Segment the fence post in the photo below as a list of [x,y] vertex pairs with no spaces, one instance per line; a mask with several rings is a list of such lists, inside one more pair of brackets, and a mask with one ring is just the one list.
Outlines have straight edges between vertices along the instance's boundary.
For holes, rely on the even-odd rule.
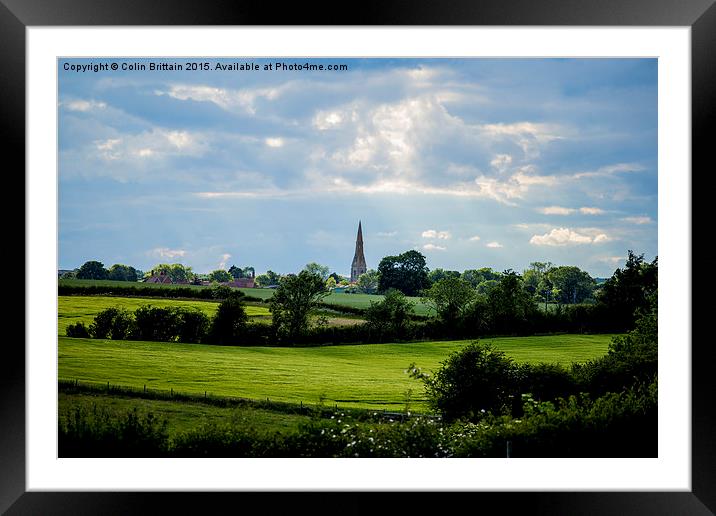
[[110,388],[110,384],[108,380],[107,385],[107,390],[108,392]]
[[146,387],[146,384],[144,384],[143,391],[145,394],[147,389]]
[[512,452],[512,445],[511,441],[508,440],[506,444],[506,456],[507,458],[511,458]]
[[173,397],[173,388],[170,388],[170,396]]

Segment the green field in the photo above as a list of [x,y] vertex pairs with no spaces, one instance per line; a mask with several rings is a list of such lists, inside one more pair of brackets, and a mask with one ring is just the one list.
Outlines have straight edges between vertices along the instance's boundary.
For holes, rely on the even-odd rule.
[[[76,286],[109,286],[126,287],[131,286],[139,288],[147,287],[156,288],[169,288],[190,287],[194,289],[204,289],[212,287],[185,285],[169,285],[149,284],[141,282],[128,282],[105,280],[59,280],[59,285]],[[332,293],[323,299],[323,302],[333,304],[357,308],[365,308],[369,307],[371,301],[376,302],[383,300],[383,295]],[[237,290],[239,290],[248,296],[265,300],[273,296],[274,289],[250,288],[242,288]],[[422,315],[426,315],[430,312],[428,306],[421,302],[420,297],[408,297],[415,305],[414,309],[416,314]]]
[[[58,296],[58,335],[66,335],[67,326],[74,323],[83,322],[88,326],[99,312],[108,308],[121,308],[131,311],[145,305],[151,305],[157,307],[171,307],[196,308],[204,312],[208,316],[212,318],[217,309],[219,303],[215,301],[191,300],[181,300],[168,298],[156,299],[137,298],[106,296]],[[271,316],[268,307],[248,305],[245,308],[248,316],[254,318],[267,318]]]
[[[300,348],[254,347],[227,347],[192,344],[59,338],[58,355],[58,378],[144,388],[174,390],[178,392],[200,394],[207,392],[214,395],[314,404],[321,400],[347,407],[400,409],[404,407],[408,390],[415,409],[425,407],[422,385],[404,372],[411,362],[427,371],[435,370],[448,354],[462,348],[468,341],[373,344]],[[584,361],[606,354],[611,335],[556,335],[512,338],[484,339],[518,361],[569,363]]]
[[292,429],[309,420],[309,416],[283,413],[265,409],[244,406],[236,407],[219,407],[197,402],[146,399],[116,395],[92,394],[87,393],[71,394],[60,392],[58,396],[58,409],[60,418],[69,413],[77,407],[81,407],[91,411],[95,406],[107,409],[114,413],[130,412],[135,409],[142,414],[152,413],[160,416],[168,422],[167,431],[170,436],[195,429],[204,424],[224,424],[239,425],[246,428],[254,428],[266,431],[283,431]]

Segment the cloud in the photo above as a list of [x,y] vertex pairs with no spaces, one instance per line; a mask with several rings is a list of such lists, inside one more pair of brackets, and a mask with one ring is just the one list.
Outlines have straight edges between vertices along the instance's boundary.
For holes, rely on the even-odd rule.
[[467,240],[472,241],[479,241],[480,239],[480,237],[476,235],[471,237]]
[[490,165],[498,171],[503,172],[510,166],[513,160],[511,155],[507,154],[498,154],[490,161]]
[[392,231],[388,232],[377,232],[375,236],[387,238],[388,237],[393,237],[397,235],[397,231]]
[[451,238],[450,232],[446,231],[438,231],[431,229],[422,232],[421,236],[424,238],[431,238],[444,239],[446,240]]
[[496,241],[493,241],[486,244],[486,247],[491,248],[500,248],[504,247],[503,245]]
[[617,265],[616,264],[626,261],[624,260],[626,259],[622,256],[603,256],[596,259],[601,262]]
[[283,147],[285,143],[285,142],[282,138],[278,137],[274,138],[266,138],[265,140],[265,144],[270,147],[276,148]]
[[188,131],[157,129],[136,134],[121,135],[121,137],[94,141],[90,152],[100,159],[109,161],[142,159],[151,158],[160,158],[172,156],[200,156],[208,149],[208,145],[202,135]]
[[448,248],[441,246],[440,246],[430,243],[423,245],[423,249],[430,251],[436,250],[437,251],[444,251]]
[[544,214],[549,215],[568,215],[574,213],[575,211],[574,209],[557,206],[552,206],[548,207],[539,208],[537,211]]
[[178,257],[184,257],[186,254],[186,250],[180,249],[172,249],[164,247],[160,248],[155,248],[147,252],[148,255],[156,258],[173,260]]
[[71,100],[73,101],[61,102],[60,105],[69,111],[82,112],[87,112],[100,109],[104,109],[108,106],[105,102],[90,100]]
[[[609,237],[604,233],[597,233],[593,230],[582,230],[584,233],[579,233],[573,230],[561,227],[563,228],[553,228],[550,232],[543,235],[535,235],[529,240],[530,244],[540,246],[562,246],[588,244],[595,244],[608,241]],[[591,235],[586,233],[593,233]]]
[[570,177],[577,179],[599,177],[608,177],[616,174],[623,173],[640,172],[646,170],[644,166],[637,163],[618,163],[611,165],[601,167],[594,171],[580,172],[574,174]]
[[479,194],[486,197],[491,198],[501,203],[509,205],[515,205],[512,199],[523,199],[532,186],[553,186],[557,184],[558,180],[556,176],[542,175],[535,174],[535,169],[531,166],[523,166],[510,177],[506,179],[500,179],[483,175],[476,178],[474,182],[477,186]]
[[260,88],[230,89],[204,85],[173,84],[166,90],[155,90],[155,95],[166,95],[175,99],[184,101],[189,100],[200,102],[210,102],[227,111],[244,113],[252,115],[256,114],[256,101],[260,99],[273,100],[279,97],[283,91],[279,88]]
[[634,224],[639,225],[649,224],[653,222],[651,218],[647,216],[635,216],[631,217],[626,217],[621,219],[622,221]]
[[605,211],[599,208],[593,207],[582,207],[578,210],[583,214],[590,215],[598,215],[603,214],[606,212]]
[[533,159],[539,156],[541,147],[552,141],[564,138],[561,133],[565,130],[555,124],[537,123],[526,121],[514,123],[505,123],[487,124],[480,126],[483,136],[493,139],[509,139],[518,145],[524,153],[525,158]]
[[218,268],[224,270],[228,261],[231,257],[231,254],[225,253],[220,256],[220,260],[218,266]]

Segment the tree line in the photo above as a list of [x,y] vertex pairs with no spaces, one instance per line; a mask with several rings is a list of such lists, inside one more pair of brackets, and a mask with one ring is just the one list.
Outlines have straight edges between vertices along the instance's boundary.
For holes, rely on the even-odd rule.
[[[495,283],[491,288],[481,291],[462,277],[447,274],[421,292],[423,301],[434,310],[434,317],[424,320],[416,320],[413,302],[399,289],[389,288],[380,301],[373,301],[361,312],[365,322],[349,326],[328,326],[325,316],[311,317],[317,310],[327,308],[324,299],[329,293],[325,277],[310,264],[299,273],[284,276],[268,302],[272,317],[272,324],[248,323],[246,316],[229,339],[219,339],[222,344],[230,343],[248,345],[299,345],[424,340],[452,338],[476,338],[488,335],[527,335],[537,333],[570,332],[623,332],[633,328],[637,314],[649,306],[649,300],[657,291],[658,262],[645,262],[643,257],[630,251],[625,267],[617,270],[602,286],[601,292],[593,304],[559,306],[554,310],[541,310],[533,293],[521,275],[509,270],[503,272]],[[226,302],[231,301],[237,310],[242,310],[246,296],[237,290],[223,287],[221,293]],[[218,343],[217,339],[203,338],[189,342]],[[92,332],[91,328],[86,332],[91,336],[105,338],[101,332]],[[118,338],[130,338],[131,333],[120,333]],[[178,340],[178,334],[174,333],[170,340]],[[73,328],[73,332],[84,330]]]

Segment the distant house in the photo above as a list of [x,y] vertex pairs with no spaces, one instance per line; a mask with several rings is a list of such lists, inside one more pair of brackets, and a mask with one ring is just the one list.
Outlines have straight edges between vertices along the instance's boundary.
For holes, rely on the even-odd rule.
[[248,278],[236,278],[231,281],[224,284],[230,287],[239,288],[255,288],[255,279],[252,277]]
[[146,279],[146,283],[165,284],[169,284],[173,283],[169,275],[166,275],[164,271],[160,271],[159,275],[155,274],[150,277]]

